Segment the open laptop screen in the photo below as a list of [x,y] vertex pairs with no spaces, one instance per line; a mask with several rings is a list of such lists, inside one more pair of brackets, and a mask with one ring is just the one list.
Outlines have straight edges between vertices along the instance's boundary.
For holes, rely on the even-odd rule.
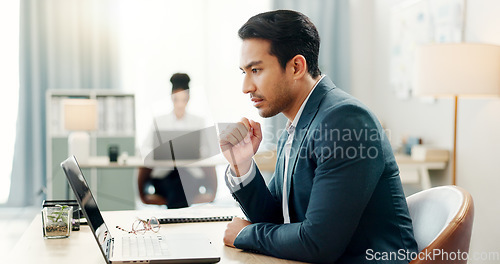
[[[154,160],[173,160],[172,153],[173,152],[176,160],[196,160],[200,158],[200,130],[193,131],[175,130],[165,130],[161,131],[155,131],[153,145],[154,149],[153,153],[154,157]],[[173,151],[170,147],[169,141],[172,141],[172,144],[175,145],[182,146],[173,149]]]
[[107,246],[108,240],[111,240],[111,235],[107,227],[97,206],[97,204],[92,194],[74,155],[62,162],[61,165],[72,188],[86,218],[95,238],[99,244],[102,252],[105,257],[108,257]]
[[220,153],[217,134],[215,126],[212,126],[201,129],[192,131],[182,130],[160,130],[152,132],[152,152],[145,155],[145,165],[154,165],[154,161],[185,160],[203,160],[214,156]]

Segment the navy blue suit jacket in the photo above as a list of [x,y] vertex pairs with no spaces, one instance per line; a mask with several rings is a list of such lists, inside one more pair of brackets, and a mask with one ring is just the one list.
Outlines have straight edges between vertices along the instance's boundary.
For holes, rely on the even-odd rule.
[[[248,182],[234,187],[228,184],[244,213],[253,224],[242,230],[233,244],[238,248],[255,251],[277,257],[310,262],[331,263],[377,263],[375,253],[400,253],[417,252],[417,246],[413,234],[413,229],[399,175],[399,171],[389,142],[381,126],[374,115],[360,102],[336,87],[327,76],[320,81],[307,102],[296,128],[288,166],[287,192],[291,224],[283,224],[282,197],[284,166],[284,153],[283,149],[288,133],[284,132],[278,142],[278,157],[274,175],[267,187],[257,167],[256,176]],[[408,261],[397,258],[392,261],[380,261],[380,263],[407,263]]]

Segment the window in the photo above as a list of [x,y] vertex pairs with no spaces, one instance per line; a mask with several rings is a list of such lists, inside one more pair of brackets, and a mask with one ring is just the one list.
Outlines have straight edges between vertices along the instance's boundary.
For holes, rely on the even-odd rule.
[[3,128],[0,132],[0,146],[2,146],[0,153],[0,204],[6,202],[9,194],[13,159],[16,125],[18,106],[19,78],[19,1],[13,0],[8,1],[0,1],[0,32],[2,32],[2,40],[0,44],[0,70],[1,74],[0,85],[2,92],[2,102],[0,105],[0,111],[2,113],[2,124]]

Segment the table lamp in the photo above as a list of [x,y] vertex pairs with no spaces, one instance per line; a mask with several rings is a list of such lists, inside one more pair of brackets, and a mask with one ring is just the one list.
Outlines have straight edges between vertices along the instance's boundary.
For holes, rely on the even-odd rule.
[[418,47],[416,56],[415,89],[414,94],[418,96],[445,97],[454,97],[454,128],[452,180],[453,185],[456,185],[456,162],[458,97],[500,96],[500,46],[484,44],[462,43],[435,44],[425,45]]
[[63,101],[64,121],[65,129],[71,131],[68,137],[68,155],[75,155],[78,161],[82,163],[87,163],[90,156],[90,138],[89,131],[97,130],[97,100],[91,99],[67,99]]

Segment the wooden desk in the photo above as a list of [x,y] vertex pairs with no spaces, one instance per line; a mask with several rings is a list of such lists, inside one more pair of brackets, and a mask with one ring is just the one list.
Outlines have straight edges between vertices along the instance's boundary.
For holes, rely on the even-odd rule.
[[434,160],[413,160],[410,156],[406,155],[402,155],[398,154],[395,157],[400,170],[401,180],[403,184],[408,183],[420,183],[422,190],[432,188],[430,180],[429,170],[445,169],[448,159]]
[[[95,263],[104,264],[106,263],[88,226],[82,226],[81,231],[73,231],[68,239],[44,239],[42,235],[42,230],[41,215],[37,215],[14,248],[7,263],[45,263],[49,264],[60,263],[76,264],[81,263]],[[207,235],[220,253],[221,259],[220,263],[302,263],[293,261],[284,260],[268,256],[252,253],[245,252],[241,250],[228,247],[223,244],[223,237],[224,231],[228,222],[209,222],[205,223],[196,223],[172,224],[162,225],[160,232],[166,235],[178,233],[198,233]],[[153,216],[159,217],[169,215],[169,210],[160,211],[111,211],[103,212],[103,216],[113,236],[119,236],[121,231],[115,228],[116,225],[128,226],[133,222],[136,216],[140,216],[146,218]],[[175,210],[171,209],[172,215],[175,216]]]

